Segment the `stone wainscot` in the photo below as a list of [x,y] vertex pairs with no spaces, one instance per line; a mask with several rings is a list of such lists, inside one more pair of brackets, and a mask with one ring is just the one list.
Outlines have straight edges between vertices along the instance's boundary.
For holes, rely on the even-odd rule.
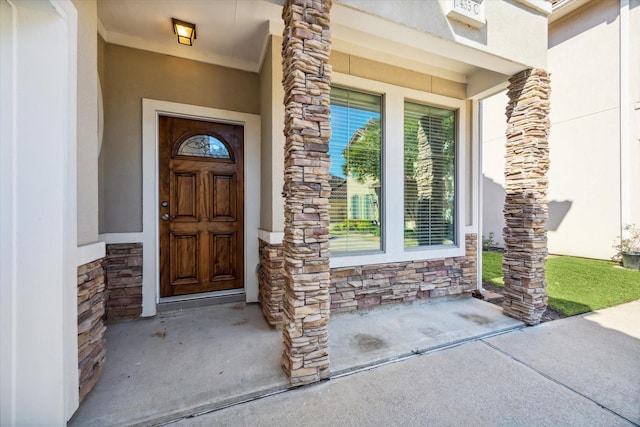
[[[412,301],[418,299],[455,295],[470,294],[477,289],[477,234],[467,234],[465,240],[465,256],[436,259],[355,266],[330,269],[330,282],[331,312],[346,312],[391,303]],[[282,316],[282,299],[284,278],[283,267],[284,258],[282,245],[272,244],[260,241],[260,254],[261,266],[259,274],[260,302],[266,320],[272,325],[280,324]]]

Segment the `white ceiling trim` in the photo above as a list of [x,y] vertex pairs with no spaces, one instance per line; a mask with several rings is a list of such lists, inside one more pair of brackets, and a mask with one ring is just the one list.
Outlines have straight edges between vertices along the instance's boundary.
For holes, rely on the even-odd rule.
[[550,24],[556,21],[590,2],[592,0],[563,0],[563,1],[556,3],[553,7],[551,15],[549,17],[549,24]]
[[97,19],[97,27],[98,33],[106,42],[106,36],[107,32],[102,22],[98,17]]
[[540,12],[546,15],[550,15],[552,11],[552,5],[550,1],[546,0],[516,0],[521,4],[525,5],[538,12]]
[[272,36],[282,36],[284,28],[284,23],[281,21],[277,21],[269,20],[268,23],[265,35],[263,36],[262,49],[260,54],[260,58],[259,63],[258,72],[262,69],[268,49],[269,44]]

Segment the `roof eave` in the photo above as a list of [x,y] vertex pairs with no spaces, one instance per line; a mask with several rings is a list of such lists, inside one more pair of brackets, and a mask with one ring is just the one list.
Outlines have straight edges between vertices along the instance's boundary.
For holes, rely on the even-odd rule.
[[553,4],[552,8],[552,12],[548,20],[549,24],[550,24],[556,21],[574,11],[590,2],[592,0],[561,0]]

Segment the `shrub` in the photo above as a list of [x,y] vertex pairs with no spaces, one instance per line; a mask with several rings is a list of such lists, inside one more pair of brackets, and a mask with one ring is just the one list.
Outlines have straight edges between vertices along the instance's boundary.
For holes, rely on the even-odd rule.
[[616,255],[612,259],[615,261],[621,262],[622,254],[629,254],[640,253],[640,229],[633,224],[627,224],[623,229],[625,233],[618,237],[620,243],[614,244],[613,248],[617,250]]
[[345,220],[338,225],[338,229],[342,231],[348,231],[357,233],[362,234],[373,234],[380,237],[380,226],[378,222],[373,220]]
[[487,251],[494,246],[494,233],[490,232],[487,239],[483,234],[482,237],[482,245],[483,251]]

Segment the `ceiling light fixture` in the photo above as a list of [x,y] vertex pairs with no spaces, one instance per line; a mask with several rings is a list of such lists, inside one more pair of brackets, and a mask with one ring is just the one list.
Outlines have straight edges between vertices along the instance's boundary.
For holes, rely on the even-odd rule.
[[191,46],[193,43],[193,41],[196,37],[196,28],[195,24],[190,23],[173,18],[172,17],[173,29],[178,39],[179,44]]

